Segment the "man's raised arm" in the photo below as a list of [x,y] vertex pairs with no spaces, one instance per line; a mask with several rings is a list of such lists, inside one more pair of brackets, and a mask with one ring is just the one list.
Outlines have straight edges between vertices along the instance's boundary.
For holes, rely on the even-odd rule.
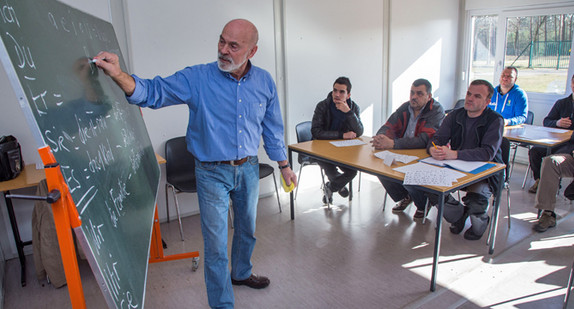
[[97,67],[102,69],[106,75],[110,76],[115,83],[125,92],[127,96],[131,96],[135,89],[135,81],[133,77],[127,73],[122,70],[119,63],[119,58],[116,54],[108,52],[103,51],[99,53],[93,59],[93,60]]

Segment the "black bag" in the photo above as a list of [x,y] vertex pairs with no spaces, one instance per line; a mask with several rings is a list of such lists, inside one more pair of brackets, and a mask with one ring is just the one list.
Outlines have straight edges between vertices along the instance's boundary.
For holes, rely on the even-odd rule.
[[21,149],[20,145],[17,140],[14,136],[9,135],[0,137],[0,181],[4,181],[12,179],[19,175],[23,168],[23,162],[21,153]]

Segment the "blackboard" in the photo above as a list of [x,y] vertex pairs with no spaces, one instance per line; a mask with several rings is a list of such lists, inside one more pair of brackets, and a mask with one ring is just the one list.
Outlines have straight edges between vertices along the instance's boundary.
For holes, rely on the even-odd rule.
[[[90,62],[89,58],[104,50],[121,54],[112,24],[53,0],[2,0],[0,4],[0,35],[3,45],[0,49],[0,56],[39,147],[49,146],[61,167],[82,222],[81,230],[84,250],[109,306],[120,308],[140,308],[144,306],[146,279],[152,226],[159,181],[159,167],[139,108],[128,104],[122,91]],[[122,69],[126,69],[122,60]],[[18,104],[6,102],[2,104]]]

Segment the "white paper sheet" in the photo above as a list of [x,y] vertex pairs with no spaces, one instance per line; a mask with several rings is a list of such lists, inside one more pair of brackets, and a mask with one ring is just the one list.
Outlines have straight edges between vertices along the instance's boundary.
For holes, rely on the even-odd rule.
[[403,183],[405,185],[423,185],[446,186],[451,186],[454,180],[448,176],[446,169],[442,169],[438,171],[423,170],[415,171],[410,171],[405,173],[405,177]]
[[463,173],[449,168],[445,168],[420,162],[404,166],[393,169],[396,171],[405,173],[405,178],[403,183],[409,185],[427,185],[446,186],[450,186],[460,178],[466,176]]
[[396,161],[401,162],[406,164],[418,159],[418,157],[416,156],[412,156],[394,153],[389,151],[381,151],[373,154],[378,158],[382,159],[385,165],[390,166]]
[[466,172],[470,172],[481,167],[488,163],[480,161],[474,161],[452,160],[437,160],[431,157],[426,158],[421,160],[422,162],[439,166],[448,166],[453,168],[459,170]]
[[344,147],[362,145],[366,144],[365,142],[359,139],[352,139],[350,140],[345,140],[335,141],[329,142],[333,145],[337,147]]

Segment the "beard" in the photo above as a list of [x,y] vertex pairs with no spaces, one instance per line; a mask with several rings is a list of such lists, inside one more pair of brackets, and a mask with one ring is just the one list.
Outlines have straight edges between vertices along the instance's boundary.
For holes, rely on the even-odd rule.
[[217,59],[218,67],[221,71],[229,73],[235,71],[241,67],[247,61],[247,57],[240,63],[238,64],[234,63],[234,61],[231,57],[225,56],[218,52],[218,57]]

